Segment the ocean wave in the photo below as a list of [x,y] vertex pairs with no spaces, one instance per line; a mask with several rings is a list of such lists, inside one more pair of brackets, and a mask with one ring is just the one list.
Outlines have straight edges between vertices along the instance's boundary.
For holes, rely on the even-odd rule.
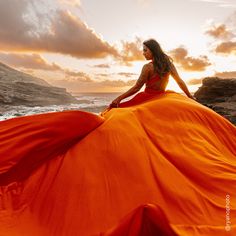
[[26,106],[14,106],[6,105],[1,107],[0,112],[0,120],[4,120],[16,117],[37,114],[45,113],[49,112],[53,112],[69,110],[80,110],[90,112],[97,114],[104,110],[117,95],[117,93],[108,93],[110,94],[103,93],[99,94],[95,93],[97,94],[88,94],[77,96],[76,97],[80,104],[61,105],[39,106],[32,106],[34,107]]

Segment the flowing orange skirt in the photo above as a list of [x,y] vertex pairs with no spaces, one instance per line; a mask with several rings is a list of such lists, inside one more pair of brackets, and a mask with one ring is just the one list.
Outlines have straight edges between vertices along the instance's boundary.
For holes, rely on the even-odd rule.
[[215,112],[191,99],[174,92],[169,91],[153,95],[147,95],[142,93],[121,108],[111,109],[100,115],[79,111],[56,112],[15,118],[0,122],[0,236],[88,236],[92,235],[109,236],[156,236],[160,235],[203,236],[213,236],[236,235],[236,127]]

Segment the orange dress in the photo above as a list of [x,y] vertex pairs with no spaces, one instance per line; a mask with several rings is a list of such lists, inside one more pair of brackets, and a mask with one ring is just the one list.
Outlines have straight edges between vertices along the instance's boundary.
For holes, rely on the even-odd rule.
[[123,102],[119,104],[119,107],[127,107],[132,106],[138,104],[140,104],[150,99],[155,97],[155,96],[160,94],[164,92],[165,91],[160,91],[153,89],[149,88],[153,85],[160,79],[159,75],[154,75],[153,77],[146,82],[146,86],[144,92],[140,92],[131,99],[129,101]]
[[208,108],[180,94],[170,91],[160,93],[149,99],[132,105],[107,111],[103,116],[80,111],[65,111],[15,118],[0,122],[0,236],[92,236],[154,236],[162,235],[201,236],[215,236],[236,235],[236,127],[224,118]]

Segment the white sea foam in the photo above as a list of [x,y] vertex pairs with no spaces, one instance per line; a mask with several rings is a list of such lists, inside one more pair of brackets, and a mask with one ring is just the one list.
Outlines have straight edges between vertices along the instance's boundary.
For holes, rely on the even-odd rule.
[[38,106],[31,107],[27,106],[8,106],[6,105],[1,107],[0,114],[0,120],[4,120],[20,116],[25,116],[35,114],[39,114],[43,113],[60,111],[69,110],[79,110],[86,111],[98,114],[99,113],[108,106],[113,99],[118,96],[118,93],[88,93],[86,94],[72,94],[81,102],[78,104],[62,105]]

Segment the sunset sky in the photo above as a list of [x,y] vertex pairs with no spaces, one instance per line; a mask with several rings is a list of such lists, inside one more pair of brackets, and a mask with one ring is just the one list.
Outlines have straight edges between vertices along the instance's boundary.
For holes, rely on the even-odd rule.
[[[195,91],[201,84],[201,78],[215,75],[225,78],[236,77],[236,0],[103,0],[0,0],[0,61],[16,69],[46,80],[53,85],[67,88],[71,92],[121,92],[126,90],[135,83],[140,73],[142,66],[146,62],[142,54],[142,42],[149,38],[155,38],[161,45],[164,51],[173,58],[180,75],[191,91]],[[173,79],[170,79],[168,89],[180,91]]]

